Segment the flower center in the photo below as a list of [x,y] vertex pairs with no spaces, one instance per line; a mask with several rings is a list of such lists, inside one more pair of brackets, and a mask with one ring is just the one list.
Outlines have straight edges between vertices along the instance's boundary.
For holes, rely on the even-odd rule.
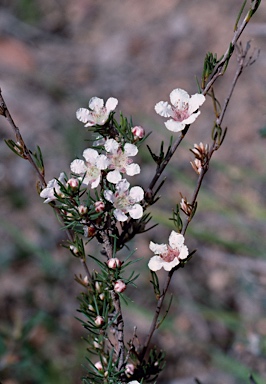
[[91,167],[87,169],[86,176],[91,180],[96,180],[99,175],[100,171],[97,167],[93,166],[89,166]]
[[181,122],[187,118],[189,117],[188,111],[189,107],[188,103],[183,102],[179,107],[173,110],[174,114],[173,119],[177,121]]
[[116,169],[124,173],[125,171],[125,167],[126,167],[128,163],[128,159],[125,153],[120,149],[119,149],[117,153],[113,155],[112,156],[112,166]]
[[106,115],[107,115],[107,111],[105,107],[102,108],[97,110],[92,111],[91,114],[93,117],[93,122],[97,124],[102,124],[107,120]]
[[169,246],[167,246],[167,251],[159,256],[163,259],[163,260],[167,262],[172,262],[175,258],[179,258],[178,257],[180,253],[181,252],[177,249],[174,249]]
[[120,194],[120,195],[117,193],[115,193],[115,200],[113,206],[114,204],[114,207],[123,211],[127,211],[128,206],[130,205],[129,196],[125,193]]

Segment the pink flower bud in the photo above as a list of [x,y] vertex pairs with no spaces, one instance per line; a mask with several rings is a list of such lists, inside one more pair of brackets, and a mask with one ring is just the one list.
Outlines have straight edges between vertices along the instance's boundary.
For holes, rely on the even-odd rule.
[[105,322],[103,317],[98,315],[95,319],[95,321],[94,321],[97,326],[102,326],[104,323]]
[[95,211],[98,212],[103,212],[105,208],[105,206],[104,202],[100,201],[96,201],[94,205],[95,205]]
[[84,284],[87,285],[89,284],[89,281],[88,276],[85,276],[83,280]]
[[134,372],[135,367],[134,366],[134,365],[130,363],[131,364],[126,364],[125,371],[125,372],[127,376],[128,377],[132,376]]
[[75,178],[72,178],[67,181],[67,185],[69,185],[71,189],[76,190],[74,189],[78,189],[79,185],[79,180]]
[[78,207],[78,211],[80,215],[84,215],[88,212],[88,208],[86,206],[82,205],[81,205]]
[[120,293],[126,290],[126,284],[121,280],[117,280],[114,285],[114,291],[118,293]]
[[114,269],[119,268],[121,267],[122,263],[118,258],[112,258],[108,260],[107,263],[107,264],[110,269]]
[[103,369],[102,363],[99,361],[95,363],[95,367],[100,371],[104,370]]
[[133,134],[135,140],[138,139],[142,139],[144,137],[145,133],[145,131],[143,127],[139,126],[134,126],[136,127],[132,127],[131,130]]

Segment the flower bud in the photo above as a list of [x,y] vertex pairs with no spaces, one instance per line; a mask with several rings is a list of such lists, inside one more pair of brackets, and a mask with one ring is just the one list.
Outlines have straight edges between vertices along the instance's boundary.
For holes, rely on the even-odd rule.
[[126,290],[126,283],[125,285],[124,281],[120,280],[117,280],[114,285],[114,291],[118,293],[121,293]]
[[83,280],[84,284],[87,285],[89,284],[89,280],[87,275],[86,275]]
[[102,283],[101,283],[97,281],[95,283],[95,288],[97,292],[101,292],[102,290]]
[[94,307],[90,304],[89,303],[88,308],[91,312],[95,312],[95,311]]
[[77,247],[73,245],[70,245],[69,250],[70,248],[70,250],[74,255],[78,255],[79,253],[79,251]]
[[140,139],[142,139],[144,137],[145,133],[145,131],[143,127],[139,126],[134,126],[136,127],[132,127],[131,130],[135,140]]
[[102,300],[103,301],[105,297],[105,294],[103,293],[102,292],[99,296],[100,300]]
[[133,375],[134,371],[135,368],[133,364],[129,363],[131,364],[126,364],[125,369],[125,373],[127,377],[129,377]]
[[119,268],[121,267],[122,263],[118,258],[112,258],[107,261],[107,265],[110,269],[114,269]]
[[184,198],[182,197],[180,204],[180,206],[183,212],[188,216],[190,216],[190,215],[192,211],[192,207],[193,209],[192,205],[187,202],[186,198]]
[[100,371],[104,370],[103,369],[102,363],[99,361],[95,363],[95,367]]
[[78,211],[81,216],[85,215],[88,211],[88,208],[86,206],[82,205],[81,204],[78,208]]
[[105,208],[105,205],[103,201],[98,201],[94,203],[95,207],[95,211],[98,212],[103,212]]
[[93,342],[93,344],[94,348],[99,349],[101,349],[101,345],[99,344],[97,339],[96,338]]
[[202,164],[201,160],[200,160],[196,158],[193,162],[190,162],[191,165],[194,170],[197,174],[200,174],[202,169]]
[[95,319],[95,321],[94,321],[96,325],[100,327],[101,326],[105,323],[103,322],[105,322],[103,317],[98,315]]
[[74,190],[78,189],[79,185],[79,180],[75,178],[71,178],[67,181],[67,185],[69,185],[72,190]]
[[84,236],[87,237],[93,237],[95,235],[96,231],[96,229],[92,226],[84,226],[83,228],[84,232]]

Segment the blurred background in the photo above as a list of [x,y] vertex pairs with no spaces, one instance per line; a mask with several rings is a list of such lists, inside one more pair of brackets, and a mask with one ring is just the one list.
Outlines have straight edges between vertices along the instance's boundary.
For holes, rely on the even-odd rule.
[[[79,107],[86,107],[91,96],[119,98],[119,110],[152,133],[147,142],[157,153],[162,139],[168,145],[171,133],[165,129],[162,118],[155,113],[154,104],[161,100],[168,100],[170,91],[179,86],[192,94],[197,91],[196,77],[200,78],[205,54],[210,51],[220,57],[227,48],[242,1],[220,0],[144,0],[105,1],[85,0],[0,0],[0,86],[7,105],[29,148],[33,150],[39,145],[43,152],[47,180],[57,177],[61,171],[69,172],[69,165],[89,145],[84,141],[88,135],[82,124],[76,120],[75,113]],[[266,261],[265,256],[266,234],[266,113],[266,3],[262,5],[242,37],[243,46],[250,39],[253,48],[260,48],[260,57],[242,76],[235,90],[224,123],[229,128],[224,144],[214,157],[200,193],[197,213],[186,235],[187,247],[198,250],[190,263],[176,274],[170,290],[174,295],[171,311],[154,340],[167,354],[167,366],[157,383],[193,384],[195,376],[204,384],[232,384],[247,383],[249,374],[253,373],[258,383],[266,383]],[[1,139],[0,170],[0,203],[1,207],[0,236],[0,378],[1,384],[79,384],[84,373],[86,343],[81,339],[85,334],[76,318],[77,314],[79,286],[73,280],[75,274],[84,273],[77,261],[60,245],[65,236],[51,210],[36,193],[36,177],[29,164],[13,154]],[[193,158],[189,150],[196,142],[210,143],[214,117],[210,100],[204,105],[201,116],[192,126],[166,173],[167,179],[161,193],[164,197],[151,210],[154,222],[160,225],[130,244],[131,249],[137,248],[136,257],[143,257],[137,266],[142,273],[137,281],[138,290],[132,288],[127,291],[133,301],[126,310],[126,326],[128,338],[132,336],[133,328],[137,324],[140,341],[145,336],[155,305],[147,263],[151,255],[148,246],[150,239],[159,244],[166,242],[173,226],[170,220],[172,209],[180,200],[180,191],[189,201],[195,186],[196,176],[189,163]],[[143,172],[131,182],[146,188],[156,168],[144,146],[138,157]],[[236,67],[234,56],[225,77],[217,82],[217,95],[221,102],[227,95]],[[5,119],[0,117],[0,139],[14,137]],[[99,247],[92,241],[90,253],[99,254]]]

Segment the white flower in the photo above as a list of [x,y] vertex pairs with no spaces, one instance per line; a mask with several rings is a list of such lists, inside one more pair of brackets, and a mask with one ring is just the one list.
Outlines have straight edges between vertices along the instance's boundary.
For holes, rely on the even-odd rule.
[[150,241],[149,249],[156,254],[149,260],[148,267],[153,271],[161,270],[162,266],[166,271],[169,271],[180,263],[180,260],[186,259],[189,253],[187,246],[184,245],[184,236],[174,231],[172,231],[169,237],[169,245],[163,244],[156,244]]
[[130,176],[133,176],[140,173],[140,168],[138,164],[133,163],[129,156],[135,156],[138,152],[138,148],[134,144],[126,143],[122,149],[117,141],[113,139],[108,139],[105,144],[105,148],[108,153],[108,157],[110,162],[108,169],[114,169],[107,174],[107,180],[112,183],[117,184],[122,178],[121,173],[125,173]]
[[60,173],[60,175],[58,179],[53,179],[48,182],[47,187],[42,190],[40,194],[40,197],[47,199],[43,202],[46,203],[48,203],[57,199],[57,198],[55,195],[55,194],[63,196],[63,195],[60,189],[60,184],[59,186],[58,180],[63,184],[65,183],[64,177],[64,173]]
[[134,380],[129,382],[127,383],[129,384],[140,384],[138,381]]
[[84,150],[83,155],[86,161],[76,159],[70,164],[71,171],[77,175],[81,176],[81,180],[84,176],[83,183],[86,185],[91,184],[91,188],[96,188],[99,184],[101,177],[101,170],[106,169],[109,163],[108,158],[104,155],[99,155],[97,151],[93,149],[87,148],[89,149]]
[[104,100],[97,97],[92,97],[89,102],[89,109],[83,108],[79,108],[76,113],[76,116],[79,121],[85,123],[85,127],[97,125],[104,125],[108,119],[110,114],[116,107],[118,103],[117,99],[112,97],[108,99],[104,107]]
[[172,104],[171,106],[168,102],[161,101],[155,105],[155,110],[160,116],[167,117],[172,117],[165,122],[165,126],[171,131],[178,132],[184,129],[187,124],[193,123],[200,114],[200,111],[196,112],[200,106],[205,102],[205,96],[201,94],[195,94],[190,97],[188,93],[181,89],[178,88],[173,90],[170,94],[170,100]]
[[114,213],[115,218],[119,221],[126,221],[128,217],[127,218],[126,212],[134,219],[140,219],[143,215],[143,207],[139,204],[135,204],[142,200],[144,196],[144,192],[142,188],[138,186],[133,187],[129,190],[130,185],[126,179],[123,179],[117,183],[116,188],[116,192],[112,192],[111,190],[105,190],[104,195],[105,199],[113,204],[115,208]]

